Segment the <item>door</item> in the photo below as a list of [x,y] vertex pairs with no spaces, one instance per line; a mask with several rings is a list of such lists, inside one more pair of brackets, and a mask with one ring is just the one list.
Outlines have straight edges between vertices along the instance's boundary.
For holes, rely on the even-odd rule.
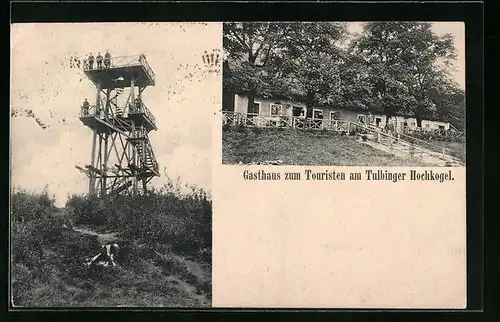
[[248,111],[247,115],[250,119],[251,118],[260,114],[260,109],[261,103],[259,102],[254,102],[253,104]]
[[358,115],[358,122],[364,124],[366,124],[366,115]]

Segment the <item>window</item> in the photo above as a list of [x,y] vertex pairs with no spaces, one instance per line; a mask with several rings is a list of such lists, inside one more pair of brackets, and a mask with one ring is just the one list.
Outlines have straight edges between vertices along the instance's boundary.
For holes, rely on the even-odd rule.
[[282,113],[282,105],[280,104],[271,104],[270,107],[270,115],[281,115]]
[[366,115],[358,115],[357,118],[358,122],[363,123],[361,124],[366,124]]
[[254,102],[252,107],[248,112],[249,116],[253,116],[261,114],[260,113],[261,107],[261,103],[259,102]]
[[425,127],[428,128],[431,126],[428,124],[426,124]]
[[313,109],[313,118],[316,119],[323,119],[323,111],[319,109]]
[[416,127],[416,123],[414,122],[410,123],[410,125],[414,127],[415,125]]
[[296,117],[301,116],[303,116],[304,112],[304,109],[302,107],[298,106],[293,106],[292,115]]
[[331,111],[330,114],[330,120],[336,120],[340,119],[339,114],[339,112],[337,111]]
[[376,126],[379,126],[382,120],[380,117],[376,117],[375,120]]

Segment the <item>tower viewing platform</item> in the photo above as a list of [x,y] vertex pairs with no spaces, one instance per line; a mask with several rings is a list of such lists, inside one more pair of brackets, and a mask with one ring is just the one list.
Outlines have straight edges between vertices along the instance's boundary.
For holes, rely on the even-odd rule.
[[109,68],[103,64],[99,69],[94,62],[92,67],[87,64],[84,64],[84,72],[89,79],[97,86],[100,84],[100,89],[117,88],[122,88],[130,85],[130,79],[135,79],[135,86],[143,87],[155,85],[155,74],[147,62],[146,57],[142,54],[138,55],[111,57]]

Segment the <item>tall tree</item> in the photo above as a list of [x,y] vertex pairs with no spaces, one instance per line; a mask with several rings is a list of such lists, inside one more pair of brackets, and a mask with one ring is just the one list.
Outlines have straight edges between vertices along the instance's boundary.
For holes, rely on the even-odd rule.
[[431,99],[435,106],[435,116],[440,119],[448,121],[459,130],[463,131],[465,128],[465,94],[464,90],[460,89],[457,84],[449,80],[445,80],[440,82],[433,87],[430,92]]
[[311,23],[289,24],[287,37],[283,38],[283,47],[274,60],[278,62],[274,65],[280,66],[283,74],[283,79],[289,83],[288,87],[301,93],[309,112],[316,104],[331,104],[339,101],[341,95],[342,69],[345,65],[346,55],[336,44],[346,33],[345,25],[341,23]]
[[371,75],[372,90],[382,105],[389,118],[400,112],[413,114],[417,120],[417,125],[421,126],[422,119],[435,107],[430,97],[430,92],[437,79],[446,74],[449,61],[455,58],[455,51],[451,34],[440,37],[434,34],[429,23],[415,22],[370,22],[365,24],[362,36],[357,42],[358,51],[364,56],[370,69]]
[[253,107],[255,96],[258,92],[268,88],[269,78],[270,72],[266,71],[266,67],[275,53],[280,50],[280,46],[288,31],[288,25],[279,23],[261,22],[238,22],[236,23],[224,23],[223,28],[223,45],[226,59],[224,62],[225,87],[230,90],[239,89],[245,89],[248,93],[248,111]]

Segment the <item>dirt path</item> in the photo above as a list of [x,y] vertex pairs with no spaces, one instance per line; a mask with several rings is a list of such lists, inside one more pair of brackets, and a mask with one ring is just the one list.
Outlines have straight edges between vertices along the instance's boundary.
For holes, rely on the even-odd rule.
[[118,235],[120,234],[117,232],[97,232],[93,230],[89,227],[83,226],[75,226],[74,225],[73,230],[83,234],[97,236],[99,243],[104,244],[102,245],[107,244],[118,241],[120,239]]
[[[187,306],[193,305],[196,307],[206,307],[211,305],[211,301],[204,292],[200,292],[200,285],[211,282],[211,271],[205,268],[199,263],[178,254],[172,253],[168,253],[171,259],[185,267],[188,272],[194,276],[194,280],[186,279],[181,275],[174,273],[164,280],[163,283],[168,283],[172,285],[171,287],[178,292],[177,299],[180,302],[192,303]],[[85,226],[74,226],[73,230],[81,234],[96,236],[99,243],[102,245],[120,241],[119,233],[110,231],[98,231],[93,227]],[[134,273],[139,275],[132,277],[138,280],[143,279],[145,273],[146,275],[150,274],[147,270],[140,273]],[[161,306],[162,299],[151,296],[150,300],[159,301],[159,303],[155,302],[154,306]],[[116,306],[143,306],[142,304],[133,302],[134,304],[127,305],[122,303]],[[131,277],[126,274],[131,274],[130,270],[125,266],[124,275]],[[123,300],[127,303],[129,302],[125,297]],[[126,292],[120,289],[116,292]],[[141,245],[145,247],[147,245]]]

